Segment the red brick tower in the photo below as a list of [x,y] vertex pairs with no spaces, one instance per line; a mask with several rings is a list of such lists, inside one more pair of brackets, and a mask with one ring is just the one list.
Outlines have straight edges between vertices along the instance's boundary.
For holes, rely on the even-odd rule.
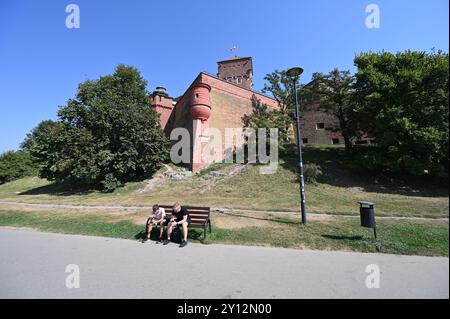
[[238,85],[244,88],[251,90],[253,89],[253,81],[252,83],[253,72],[252,57],[235,57],[228,60],[221,61],[217,62],[218,64],[218,72],[217,77],[221,79]]
[[167,133],[168,129],[167,124],[172,112],[174,104],[172,98],[168,94],[164,87],[158,86],[153,92],[150,99],[150,105],[155,108],[155,109],[160,115],[160,124],[162,129]]

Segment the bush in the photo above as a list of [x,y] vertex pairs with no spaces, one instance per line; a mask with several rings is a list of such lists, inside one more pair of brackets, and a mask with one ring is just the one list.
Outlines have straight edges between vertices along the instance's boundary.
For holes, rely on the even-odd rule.
[[0,155],[0,184],[1,184],[17,179],[27,176],[37,175],[37,165],[33,163],[32,158],[29,152],[25,151],[9,151]]
[[303,168],[304,178],[306,183],[316,183],[318,178],[323,174],[322,170],[319,164],[318,166],[317,164],[312,163],[310,164],[305,164]]

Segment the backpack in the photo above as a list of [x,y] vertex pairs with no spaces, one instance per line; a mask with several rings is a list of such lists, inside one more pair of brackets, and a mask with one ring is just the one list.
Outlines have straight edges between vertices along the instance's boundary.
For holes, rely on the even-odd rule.
[[180,227],[179,226],[175,226],[173,230],[171,236],[171,241],[177,243],[181,243],[182,235],[182,231]]

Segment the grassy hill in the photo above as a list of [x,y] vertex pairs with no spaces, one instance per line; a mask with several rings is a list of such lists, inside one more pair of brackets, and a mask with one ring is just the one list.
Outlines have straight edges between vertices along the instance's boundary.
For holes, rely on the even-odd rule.
[[[75,190],[65,185],[56,185],[36,177],[20,179],[0,186],[0,200],[42,203],[54,203],[120,205],[150,205],[154,203],[169,203],[178,202],[191,205],[204,205],[234,209],[277,211],[297,211],[299,206],[299,186],[296,165],[295,154],[281,158],[276,175],[263,175],[259,173],[259,167],[250,165],[239,174],[228,179],[212,182],[201,175],[179,181],[168,180],[160,187],[151,191],[139,192],[147,182],[137,182],[129,183],[113,192],[106,194],[96,191],[79,189]],[[309,146],[304,148],[305,163],[315,163],[320,165],[324,174],[316,184],[306,184],[306,191],[308,212],[344,215],[354,215],[358,213],[357,201],[364,200],[375,202],[377,216],[399,216],[441,218],[448,217],[449,201],[447,187],[437,185],[432,181],[416,180],[412,179],[402,180],[386,176],[374,176],[351,169],[345,159],[343,147],[329,146]],[[221,172],[228,172],[233,165],[217,165]]]
[[[180,181],[164,179],[158,187],[149,190],[148,185],[153,181],[132,182],[108,194],[86,189],[73,189],[68,185],[57,185],[35,177],[21,179],[0,186],[0,227],[25,227],[44,231],[126,238],[135,240],[143,237],[143,226],[149,214],[148,208],[102,208],[88,209],[47,205],[39,207],[4,203],[7,201],[33,203],[87,205],[130,206],[151,205],[155,203],[168,204],[176,202],[193,205],[206,205],[218,208],[242,209],[238,211],[212,212],[213,232],[204,241],[199,231],[191,230],[189,240],[207,243],[220,243],[315,249],[377,252],[370,229],[361,228],[359,224],[357,200],[366,200],[376,202],[376,216],[413,217],[427,217],[431,219],[377,219],[379,245],[385,253],[448,256],[448,218],[448,209],[449,205],[448,188],[429,181],[409,179],[405,180],[381,175],[375,176],[351,169],[341,147],[323,147],[311,146],[304,149],[305,162],[319,164],[324,174],[316,184],[306,184],[306,192],[308,213],[318,213],[311,216],[307,225],[299,224],[299,213],[284,214],[280,211],[299,211],[299,188],[295,152],[281,160],[275,175],[260,175],[258,166],[247,165],[239,174],[229,174],[239,166],[232,164],[217,164],[191,177]],[[342,215],[349,215],[356,218],[346,218]]]

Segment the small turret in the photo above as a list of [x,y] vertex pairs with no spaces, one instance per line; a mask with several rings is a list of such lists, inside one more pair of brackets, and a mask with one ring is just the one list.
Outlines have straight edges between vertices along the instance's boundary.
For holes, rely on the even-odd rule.
[[198,119],[202,121],[202,122],[206,121],[210,117],[211,113],[210,92],[211,88],[209,85],[203,83],[199,83],[192,86],[191,101],[190,112],[193,119]]

